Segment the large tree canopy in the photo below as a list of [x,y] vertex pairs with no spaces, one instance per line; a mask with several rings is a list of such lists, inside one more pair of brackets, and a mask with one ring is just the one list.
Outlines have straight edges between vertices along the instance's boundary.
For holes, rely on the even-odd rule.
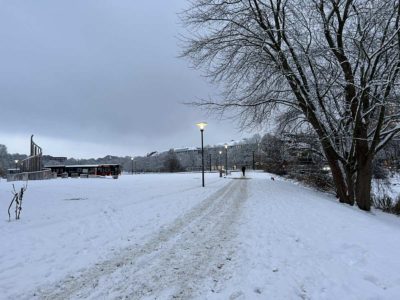
[[370,210],[370,197],[372,162],[375,155],[384,145],[400,131],[398,90],[400,59],[400,38],[399,25],[400,9],[399,0],[192,0],[190,8],[183,13],[183,19],[191,32],[185,43],[184,56],[189,57],[197,67],[205,67],[207,74],[215,81],[226,84],[222,99],[199,103],[215,110],[237,109],[244,125],[264,122],[273,113],[284,110],[286,120],[300,124],[305,122],[311,126],[317,135],[325,156],[329,162],[340,201],[353,204],[356,199],[359,208]]

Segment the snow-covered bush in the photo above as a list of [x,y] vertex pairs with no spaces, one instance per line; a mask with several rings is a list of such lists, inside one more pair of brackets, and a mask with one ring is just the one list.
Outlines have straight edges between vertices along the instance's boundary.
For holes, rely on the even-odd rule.
[[392,210],[393,204],[393,200],[389,195],[385,194],[383,195],[374,195],[372,198],[373,204],[375,208],[380,209],[385,212],[391,212]]
[[396,215],[400,215],[400,195],[398,195],[395,200],[390,196],[386,194],[382,195],[375,195],[372,197],[373,205],[375,208],[380,209],[385,212],[391,213]]
[[306,172],[298,171],[300,172],[293,172],[289,171],[288,176],[290,178],[304,183],[309,186],[316,188],[319,190],[326,191],[333,191],[334,189],[332,178],[329,174],[324,173],[319,170],[315,169],[311,169]]

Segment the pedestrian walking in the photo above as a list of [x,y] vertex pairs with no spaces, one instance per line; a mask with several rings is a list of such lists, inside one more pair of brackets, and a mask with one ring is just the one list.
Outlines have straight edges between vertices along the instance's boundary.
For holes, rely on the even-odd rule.
[[242,166],[242,173],[244,177],[245,175],[246,167],[244,166]]

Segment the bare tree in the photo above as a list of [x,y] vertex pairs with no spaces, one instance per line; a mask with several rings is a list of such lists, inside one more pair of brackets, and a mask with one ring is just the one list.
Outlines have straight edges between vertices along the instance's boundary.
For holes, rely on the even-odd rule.
[[177,172],[182,171],[182,167],[180,162],[174,150],[172,149],[170,149],[166,155],[164,159],[164,170],[167,172]]
[[207,100],[196,104],[222,113],[229,109],[236,110],[242,126],[264,123],[273,113],[286,114],[289,121],[298,126],[310,126],[318,137],[323,152],[330,166],[339,201],[353,205],[355,201],[362,210],[370,210],[370,196],[373,158],[400,130],[398,91],[400,59],[400,35],[399,28],[400,8],[398,0],[197,0],[192,0],[189,9],[184,12],[182,18],[191,33],[185,40],[184,56],[190,58],[196,67],[205,67],[208,76],[214,81],[225,85],[225,91],[220,100]]
[[9,167],[8,162],[8,156],[7,147],[4,145],[0,144],[0,177],[2,177],[6,175],[7,169]]
[[261,148],[263,152],[267,157],[267,162],[273,165],[272,170],[268,170],[270,171],[275,170],[276,172],[278,168],[281,169],[284,162],[286,158],[285,156],[284,141],[276,136],[271,134],[265,134],[262,139],[261,142]]

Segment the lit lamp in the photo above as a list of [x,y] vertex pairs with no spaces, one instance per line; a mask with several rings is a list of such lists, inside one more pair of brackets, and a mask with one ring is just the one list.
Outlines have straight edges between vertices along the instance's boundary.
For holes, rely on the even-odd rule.
[[224,144],[225,150],[225,173],[227,177],[228,174],[228,144],[226,143]]
[[133,174],[133,169],[134,159],[135,158],[131,157],[131,164],[132,162],[131,170],[132,176]]
[[15,160],[14,163],[15,161],[15,172],[17,172],[18,168],[18,164],[19,160]]
[[204,129],[208,124],[205,122],[200,122],[196,124],[199,129],[200,129],[201,133],[201,145],[202,163],[202,184],[203,188],[205,186],[204,181],[204,154],[203,139],[203,135]]

